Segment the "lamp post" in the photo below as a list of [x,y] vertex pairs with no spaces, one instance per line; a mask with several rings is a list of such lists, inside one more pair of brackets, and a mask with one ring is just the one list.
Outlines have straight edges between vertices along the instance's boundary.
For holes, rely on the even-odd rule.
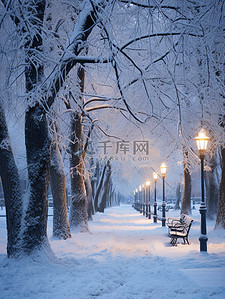
[[148,199],[148,203],[147,200],[146,198],[146,212],[147,210],[146,217],[149,217],[147,218],[151,219],[151,212],[150,197],[150,187],[151,183],[150,181],[146,181],[146,194],[148,190],[148,197],[147,195]]
[[201,162],[201,201],[200,205],[199,210],[201,217],[201,234],[199,238],[200,244],[200,251],[206,251],[207,253],[207,241],[208,241],[206,225],[206,212],[207,210],[205,202],[204,193],[204,160],[209,138],[210,137],[206,136],[205,131],[202,129],[195,138],[199,152],[199,154]]
[[158,177],[158,174],[154,172],[153,175],[155,185],[154,196],[154,205],[153,203],[154,207],[154,216],[153,214],[154,223],[157,223],[157,208],[156,193],[156,185]]
[[145,186],[146,185],[142,184],[143,196],[143,214],[144,216],[146,212],[145,209]]
[[165,176],[167,168],[167,167],[164,162],[163,162],[160,167],[163,180],[163,196],[162,211],[162,226],[165,226],[166,218],[166,213],[165,209],[166,205],[165,200]]
[[136,187],[135,192],[135,209],[138,210],[138,201],[137,197],[138,193],[138,189]]
[[141,194],[142,188],[140,184],[139,186],[139,203],[140,209],[139,207],[139,212],[142,213],[142,203]]
[[134,204],[133,205],[134,209],[138,210],[137,209],[137,203],[136,192],[136,188],[134,191]]

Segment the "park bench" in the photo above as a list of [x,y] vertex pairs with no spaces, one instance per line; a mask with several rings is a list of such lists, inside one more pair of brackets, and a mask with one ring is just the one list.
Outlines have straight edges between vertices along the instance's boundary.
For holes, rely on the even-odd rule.
[[190,217],[185,214],[181,214],[180,217],[168,217],[166,221],[166,225],[167,225],[169,232],[171,228],[176,228],[183,225],[185,217]]
[[174,246],[177,244],[177,240],[178,238],[182,238],[184,240],[184,244],[189,244],[188,237],[191,226],[193,222],[193,218],[192,220],[188,215],[184,214],[183,214],[178,218],[168,218],[167,221],[167,225],[169,229],[169,236],[171,239],[170,243]]

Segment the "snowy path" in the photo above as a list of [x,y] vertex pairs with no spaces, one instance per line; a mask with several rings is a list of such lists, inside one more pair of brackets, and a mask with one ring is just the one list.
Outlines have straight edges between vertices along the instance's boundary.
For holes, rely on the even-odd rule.
[[[191,246],[180,244],[176,247],[170,247],[166,228],[161,228],[161,223],[154,224],[128,205],[117,207],[107,209],[104,214],[97,213],[94,217],[94,221],[89,223],[90,233],[74,234],[71,239],[64,241],[50,240],[51,246],[59,259],[51,263],[45,260],[34,262],[22,260],[18,262],[8,261],[5,257],[5,242],[3,238],[5,233],[3,222],[0,218],[1,243],[0,250],[0,299],[23,298],[64,298],[87,299],[91,298],[112,299],[187,298],[225,298],[225,231],[213,231],[213,223],[208,224],[209,238],[208,253],[199,254],[199,218],[198,211],[193,216],[196,220],[190,234]],[[52,225],[52,218],[49,216],[49,235],[51,235]],[[169,212],[177,217],[176,212]]]

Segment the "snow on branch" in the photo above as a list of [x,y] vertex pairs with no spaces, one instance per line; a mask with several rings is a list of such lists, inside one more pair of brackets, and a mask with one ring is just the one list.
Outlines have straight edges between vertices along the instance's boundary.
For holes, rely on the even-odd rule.
[[117,100],[116,101],[120,100],[120,98],[113,98],[101,97],[97,96],[99,97],[93,97],[89,99],[84,103],[83,107],[84,107],[92,102],[97,102],[95,101],[100,102],[105,102],[113,100]]
[[[76,64],[78,61],[78,56],[85,47],[84,43],[87,39],[92,30],[96,24],[97,20],[97,16],[94,12],[94,9],[90,1],[85,1],[83,8],[79,15],[79,18],[69,39],[66,48],[65,52],[60,61],[53,71],[50,76],[53,78],[50,83],[48,89],[48,96],[46,100],[47,107],[51,107],[53,103],[57,93],[65,81],[66,77],[70,71]],[[102,4],[106,1],[95,1],[97,5]],[[89,57],[89,62],[92,61],[92,63],[97,59]]]
[[[150,1],[148,1],[148,4],[140,3],[140,1],[121,0],[119,0],[119,2],[127,4],[128,8],[130,6],[135,6],[144,8],[159,9],[159,8],[162,9],[168,9],[175,10],[179,12],[179,9],[182,8],[178,6],[164,5],[150,4]],[[155,1],[154,2],[155,4]]]
[[128,111],[125,109],[120,107],[116,107],[111,105],[105,104],[106,105],[101,105],[87,108],[86,106],[85,110],[88,112],[96,110],[105,109],[111,108],[109,109],[116,109],[124,111]]

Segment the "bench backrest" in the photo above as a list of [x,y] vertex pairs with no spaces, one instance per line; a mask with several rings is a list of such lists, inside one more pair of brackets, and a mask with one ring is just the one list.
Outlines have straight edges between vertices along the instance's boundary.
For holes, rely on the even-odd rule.
[[[187,235],[189,231],[192,223],[193,221],[193,219],[189,217],[189,216],[185,214],[181,214],[180,217],[181,218],[176,218],[172,217],[167,219],[167,224],[169,228],[171,223],[172,225],[170,226],[176,226],[176,223],[178,223],[178,221],[184,226],[185,230],[187,233]],[[175,224],[173,223],[175,220]]]
[[188,216],[189,215],[183,214],[181,216],[181,222],[184,226],[186,230],[188,236],[188,234],[190,229],[193,222],[193,219]]
[[193,219],[189,217],[189,216],[185,214],[181,214],[180,218],[182,223],[189,225],[192,220],[193,222]]

